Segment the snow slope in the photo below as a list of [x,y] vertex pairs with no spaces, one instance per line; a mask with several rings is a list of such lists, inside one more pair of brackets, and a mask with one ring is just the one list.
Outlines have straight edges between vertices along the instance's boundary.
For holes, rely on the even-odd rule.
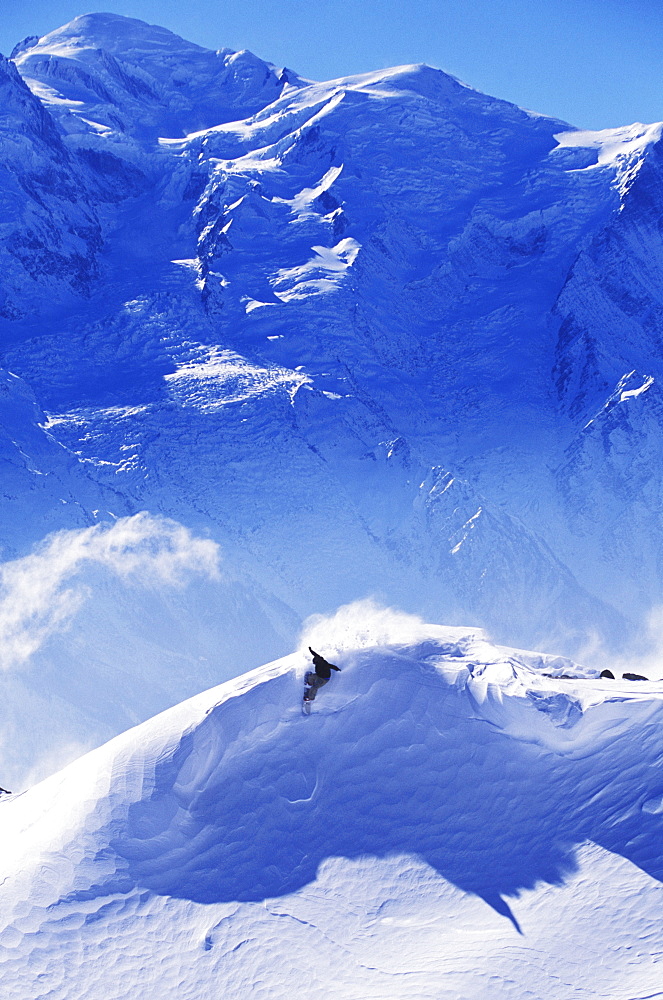
[[[1,784],[24,793],[0,800],[2,993],[21,1000],[246,997],[631,999],[661,995],[661,683],[599,680],[604,665],[661,675],[661,315],[663,300],[661,126],[641,124],[594,134],[518,109],[424,65],[404,66],[320,84],[242,52],[207,50],[135,19],[89,13],[0,59],[0,556]],[[299,653],[227,681],[292,649],[304,618],[370,595],[454,627],[424,626],[363,603],[310,627],[306,639],[343,667],[304,719],[299,708],[306,658]]]
[[625,1000],[659,995],[660,969],[663,786],[659,774],[663,705],[660,685],[599,680],[566,660],[494,647],[475,631],[400,624],[401,643],[324,649],[342,668],[305,717],[299,712],[305,656],[294,654],[206,692],[111,741],[19,797],[1,803],[3,987],[6,995],[57,1000],[129,998],[280,997],[521,998]]
[[[80,176],[52,118],[22,80],[14,64],[0,55],[0,92],[2,99],[0,118],[0,204],[2,212],[1,249],[3,273],[0,315],[11,322],[34,310],[50,296],[71,292],[86,293],[97,272],[97,254],[101,240],[101,227],[88,193],[86,180]],[[26,287],[35,295],[37,301],[25,302]]]

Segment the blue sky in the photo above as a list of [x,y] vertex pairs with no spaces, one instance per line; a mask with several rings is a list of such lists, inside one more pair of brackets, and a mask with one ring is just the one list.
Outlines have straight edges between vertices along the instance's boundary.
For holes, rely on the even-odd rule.
[[0,27],[0,51],[8,54],[14,43],[29,34],[42,34],[89,10],[111,11],[163,25],[193,41],[209,47],[248,48],[273,63],[290,66],[307,77],[322,79],[410,62],[426,62],[449,71],[479,89],[540,112],[560,117],[582,127],[599,128],[639,121],[649,122],[663,119],[663,5],[657,0],[442,0],[184,0],[99,0],[99,6],[85,6],[90,0],[32,0],[27,4],[5,0]]

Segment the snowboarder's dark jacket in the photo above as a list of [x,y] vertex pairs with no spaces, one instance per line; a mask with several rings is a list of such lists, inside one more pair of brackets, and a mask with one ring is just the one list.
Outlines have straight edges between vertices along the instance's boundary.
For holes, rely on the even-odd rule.
[[331,670],[340,671],[340,668],[324,659],[321,655],[317,653],[309,646],[309,649],[312,655],[313,663],[315,670],[317,676],[325,679],[329,679],[331,675]]

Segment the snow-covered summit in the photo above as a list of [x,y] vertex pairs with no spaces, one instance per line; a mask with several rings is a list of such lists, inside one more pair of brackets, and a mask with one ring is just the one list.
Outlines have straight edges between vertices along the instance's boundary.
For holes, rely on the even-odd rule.
[[[78,756],[76,763],[21,795],[0,800],[3,988],[9,997],[91,1000],[283,997],[340,998],[652,997],[661,984],[655,948],[661,934],[661,683],[598,678],[603,666],[660,676],[662,575],[663,273],[661,126],[583,132],[475,91],[431,66],[405,66],[324,82],[306,81],[247,52],[211,51],[135,19],[93,13],[42,37],[25,39],[0,66],[0,267],[4,282],[0,304],[0,685],[4,784],[19,790]],[[456,627],[377,628],[373,604],[359,603],[359,628],[347,642],[323,619],[306,638],[342,667],[304,719],[299,706],[308,656],[291,655],[203,694],[198,692],[288,651],[309,615],[370,596]],[[197,696],[82,757],[84,751],[193,694]],[[493,642],[564,653],[558,658],[494,646]]]
[[166,29],[135,19],[113,14],[87,14],[38,39],[29,39],[15,48],[13,59],[31,88],[55,114],[65,131],[110,131],[145,139],[157,135],[178,136],[226,121],[244,118],[271,103],[296,76],[267,64],[248,51],[210,50],[186,41]]
[[164,27],[149,24],[139,19],[113,13],[98,12],[81,15],[41,37],[33,37],[18,44],[12,54],[12,58],[23,54],[29,49],[37,48],[55,54],[65,55],[73,50],[103,49],[112,54],[122,56],[127,62],[154,61],[154,66],[160,67],[170,54],[175,58],[184,59],[187,55],[208,54],[210,50],[182,38]]
[[[639,996],[655,987],[663,862],[659,851],[663,790],[655,765],[661,753],[663,697],[660,687],[599,680],[558,659],[496,648],[474,631],[416,625],[418,637],[388,645],[323,650],[343,668],[317,698],[310,718],[300,713],[304,656],[297,653],[198,696],[116,739],[0,808],[3,829],[2,900],[5,989],[32,996],[38,988],[54,999],[119,1000],[130,989],[147,998],[200,998],[222,982],[225,996],[239,1000],[258,983],[265,998],[281,998],[307,978],[306,997],[392,997],[480,995],[489,976],[493,996],[543,995],[553,1000],[614,996],[617,983]],[[617,920],[638,895],[637,909]],[[638,963],[626,960],[637,941]]]

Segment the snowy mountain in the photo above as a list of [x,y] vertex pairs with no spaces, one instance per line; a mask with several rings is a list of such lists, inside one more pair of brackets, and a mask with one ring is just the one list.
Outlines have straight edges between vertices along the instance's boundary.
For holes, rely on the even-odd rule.
[[[0,497],[0,543],[5,561],[0,609],[14,647],[0,679],[9,712],[7,783],[34,773],[35,743],[47,757],[64,744],[84,749],[208,686],[291,650],[305,617],[369,595],[439,622],[486,627],[496,641],[575,656],[595,666],[647,653],[662,596],[658,309],[661,294],[659,125],[588,134],[479,93],[437,69],[413,65],[318,84],[247,54],[206,50],[157,27],[112,14],[89,14],[41,38],[24,39],[1,66],[4,97],[0,136],[3,295],[2,342],[4,488]],[[61,614],[26,598],[41,572],[51,581]],[[156,567],[175,544],[184,571],[166,579]],[[124,571],[136,544],[155,573]],[[198,562],[196,545],[216,545],[214,560]],[[36,614],[39,643],[27,638]]]
[[[0,797],[2,994],[22,1000],[291,997],[631,999],[658,996],[661,883],[661,683],[600,677],[603,667],[661,678],[662,537],[661,124],[586,133],[477,92],[442,72],[419,64],[318,83],[245,52],[207,50],[133,18],[90,13],[0,58],[0,463],[0,606],[1,784],[16,794]],[[341,667],[304,718],[300,705],[309,642]]]
[[382,646],[352,645],[347,628],[363,609],[354,608],[318,625],[337,647],[324,648],[342,668],[305,718],[298,708],[305,658],[300,652],[227,682],[118,737],[17,798],[0,804],[3,833],[2,914],[3,986],[8,996],[114,1000],[130,996],[195,1000],[213,995],[316,998],[545,997],[551,1000],[655,996],[660,985],[661,882],[660,829],[663,795],[657,763],[663,751],[661,686],[597,679],[566,660],[494,647],[478,633],[437,627],[406,619],[371,621]]
[[82,16],[41,38],[29,38],[17,46],[11,55],[28,85],[41,98],[67,132],[90,134],[115,132],[132,136],[149,144],[158,136],[179,136],[251,116],[274,102],[291,82],[300,82],[297,76],[284,69],[278,70],[248,52],[212,51],[185,41],[164,28],[112,14],[95,14]]

